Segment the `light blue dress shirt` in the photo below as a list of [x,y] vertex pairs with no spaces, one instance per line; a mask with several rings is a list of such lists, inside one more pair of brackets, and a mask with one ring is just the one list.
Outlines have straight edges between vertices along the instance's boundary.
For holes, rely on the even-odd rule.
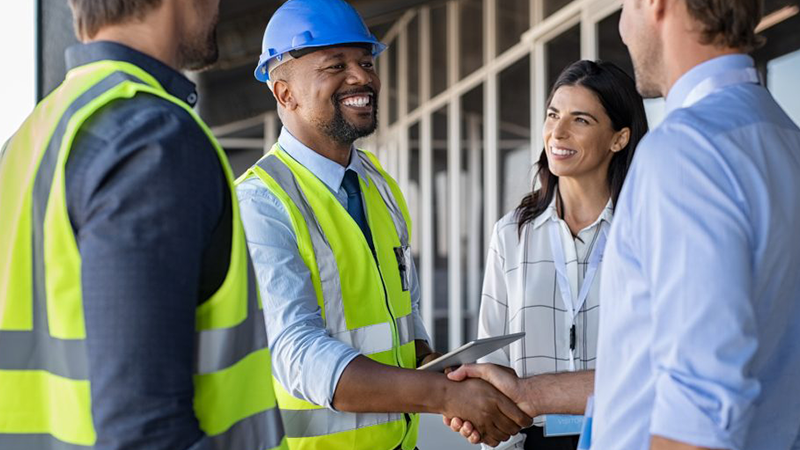
[[754,66],[751,57],[733,54],[705,62],[686,73],[668,93],[666,120],[641,142],[618,203],[608,243],[601,280],[601,310],[592,450],[649,450],[651,434],[703,447],[731,449],[787,450],[800,448],[800,173],[800,130],[783,112],[766,89],[754,83],[736,83],[715,90],[688,107],[684,104],[691,91],[706,80]]
[[[339,379],[346,366],[359,354],[355,349],[331,337],[326,331],[309,270],[299,253],[296,237],[287,212],[278,198],[258,179],[254,177],[241,183],[237,188],[237,192],[248,245],[260,287],[265,319],[273,365],[273,374],[284,388],[294,396],[322,406],[331,407],[334,393]],[[318,177],[331,191],[343,207],[347,208],[347,193],[341,185],[346,170],[351,168],[369,186],[369,179],[358,157],[352,157],[347,169],[308,148],[283,128],[277,142],[283,150]],[[419,314],[420,291],[416,271],[412,260],[410,291],[416,339],[430,341]]]

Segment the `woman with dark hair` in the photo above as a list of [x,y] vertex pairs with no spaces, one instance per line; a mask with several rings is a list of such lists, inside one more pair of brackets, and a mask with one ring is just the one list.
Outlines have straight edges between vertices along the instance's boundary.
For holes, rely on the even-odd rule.
[[[600,262],[615,203],[619,196],[637,144],[648,130],[642,98],[637,93],[633,79],[614,64],[606,62],[579,61],[566,68],[554,84],[547,101],[547,112],[543,130],[544,149],[539,160],[532,192],[525,196],[518,207],[497,222],[493,231],[484,283],[478,333],[480,338],[523,331],[527,333],[523,339],[480,360],[510,367],[521,377],[564,371],[593,370],[595,361],[599,306],[598,300]],[[502,447],[533,449],[575,449],[578,436],[545,437],[543,428],[548,417],[535,418],[533,426],[511,439]]]

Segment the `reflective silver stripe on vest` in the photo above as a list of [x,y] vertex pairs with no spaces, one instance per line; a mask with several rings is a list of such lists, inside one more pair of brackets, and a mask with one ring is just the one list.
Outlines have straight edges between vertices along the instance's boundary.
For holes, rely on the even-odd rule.
[[332,336],[338,340],[347,344],[365,355],[387,351],[393,348],[392,330],[389,322],[384,322],[355,329],[332,333]]
[[32,217],[33,329],[29,331],[0,330],[0,370],[42,370],[66,378],[76,380],[84,380],[88,378],[88,366],[85,340],[58,339],[50,335],[47,310],[44,251],[44,218],[49,200],[54,176],[57,166],[60,149],[69,122],[76,113],[105,92],[126,81],[143,83],[135,77],[122,72],[114,72],[77,97],[67,108],[59,120],[44,152],[35,176],[32,192]]
[[296,410],[290,410],[282,409],[281,412],[287,437],[296,438],[323,436],[396,421],[404,420],[403,414],[397,413],[354,413],[340,412],[325,408],[326,409]]
[[231,366],[253,352],[268,346],[267,337],[262,314],[258,307],[258,293],[255,281],[255,275],[249,253],[247,251],[248,285],[248,298],[247,317],[243,322],[231,328],[204,330],[197,332],[195,337],[197,349],[202,349],[196,357],[195,366],[195,374],[205,374],[215,372]]
[[321,281],[326,327],[333,333],[347,330],[342,301],[342,295],[338,269],[333,251],[304,194],[291,170],[275,155],[268,155],[260,160],[257,164],[279,184],[299,210],[305,221],[311,238],[313,249],[318,267]]
[[0,433],[0,449],[5,450],[39,450],[43,449],[52,450],[90,450],[94,448],[93,446],[85,446],[63,442],[48,434],[4,434]]
[[[277,407],[243,419],[236,423],[223,434],[208,437],[213,448],[220,450],[269,450],[279,446],[284,436],[283,427],[280,412]],[[63,442],[48,434],[0,434],[0,450],[28,450],[37,449],[60,450],[90,450],[94,446],[85,446]]]
[[11,140],[11,138],[9,138],[4,144],[2,148],[1,150],[0,148],[0,161],[1,163],[4,155],[5,155],[5,151],[9,144]]
[[[390,350],[393,348],[392,335],[392,331],[389,323],[381,323],[355,329],[332,333],[332,336],[338,340],[347,344],[365,355],[369,355]],[[410,314],[396,319],[396,325],[398,332],[400,346],[415,341],[415,333],[413,316]]]
[[214,448],[220,450],[269,450],[279,446],[284,436],[283,424],[280,411],[276,407],[240,420],[225,432],[219,435],[209,437]]
[[405,247],[409,246],[409,238],[407,224],[401,209],[391,190],[390,186],[382,174],[365,153],[360,151],[357,151],[363,165],[369,175],[370,179],[374,182],[382,197],[392,217],[401,245]]
[[399,339],[399,344],[402,345],[415,341],[415,332],[413,316],[412,314],[409,314],[400,318],[396,319],[396,327],[398,331]]

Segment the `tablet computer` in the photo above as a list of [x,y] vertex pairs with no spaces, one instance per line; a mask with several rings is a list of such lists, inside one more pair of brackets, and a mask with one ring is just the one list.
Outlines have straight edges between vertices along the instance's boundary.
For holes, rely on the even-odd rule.
[[480,358],[506,346],[520,339],[525,336],[525,332],[519,332],[519,333],[474,340],[465,344],[458,348],[416,369],[429,371],[442,372],[447,368],[475,362]]

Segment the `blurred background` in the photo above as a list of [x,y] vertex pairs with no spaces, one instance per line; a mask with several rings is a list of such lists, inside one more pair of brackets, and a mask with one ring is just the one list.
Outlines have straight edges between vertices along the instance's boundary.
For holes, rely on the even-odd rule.
[[[620,0],[352,0],[374,33],[390,47],[377,61],[383,87],[380,97],[380,123],[378,132],[359,145],[378,154],[384,166],[398,180],[407,197],[414,224],[412,247],[422,286],[422,312],[436,349],[444,352],[474,338],[488,237],[496,220],[513,208],[531,187],[532,165],[542,148],[541,137],[545,100],[551,84],[565,66],[579,59],[610,59],[632,74],[631,62],[617,32]],[[262,33],[272,13],[283,2],[274,0],[222,0],[219,29],[220,60],[211,70],[187,75],[199,86],[199,112],[220,139],[238,175],[255,162],[275,141],[281,127],[270,92],[251,76],[259,56]],[[38,100],[53,90],[64,77],[63,49],[76,42],[67,0],[14,0],[0,4],[0,42],[3,59],[0,128],[0,143],[9,138]],[[753,54],[762,80],[797,124],[800,119],[800,0],[765,0],[765,15],[758,29],[768,43]],[[469,448],[467,444],[441,426],[439,417],[428,416],[423,423],[420,448]],[[651,128],[661,122],[664,100],[653,99],[646,103]]]

